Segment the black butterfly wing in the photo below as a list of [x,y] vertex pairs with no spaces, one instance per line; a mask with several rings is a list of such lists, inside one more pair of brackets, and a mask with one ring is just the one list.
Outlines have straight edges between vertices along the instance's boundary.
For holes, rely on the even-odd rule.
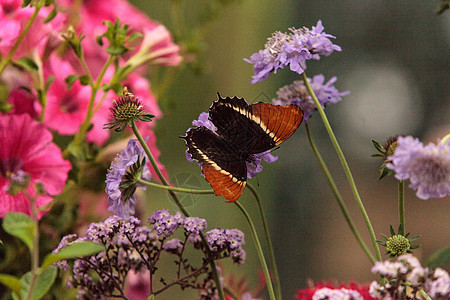
[[184,138],[188,147],[188,151],[191,155],[193,159],[197,160],[202,166],[202,171],[206,179],[214,190],[216,195],[221,196],[230,202],[236,201],[241,195],[246,184],[247,172],[246,163],[224,139],[205,127],[197,127],[189,130]]
[[269,150],[280,144],[292,135],[301,123],[303,118],[303,113],[300,107],[293,105],[281,106],[264,103],[257,103],[250,106],[244,99],[235,97],[231,98],[224,98],[220,97],[211,107],[209,113],[210,119],[217,128],[217,133],[232,145],[236,149],[242,153],[255,154]]

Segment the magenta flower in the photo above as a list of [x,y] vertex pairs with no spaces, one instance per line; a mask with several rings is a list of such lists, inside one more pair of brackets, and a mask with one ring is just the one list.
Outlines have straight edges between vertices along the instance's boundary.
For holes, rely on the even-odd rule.
[[[2,29],[0,33],[0,52],[2,56],[6,56],[13,46],[28,20],[36,8],[30,7],[21,8],[22,0],[11,0],[9,1],[0,1],[0,25]],[[49,22],[44,22],[44,20],[52,10],[52,7],[43,7],[39,12],[28,33],[22,42],[13,58],[17,59],[30,53],[30,51],[38,49],[40,52],[46,46],[46,42],[50,39],[53,39],[63,27],[65,19],[64,14],[57,14],[55,18]]]
[[418,192],[415,194],[421,199],[426,200],[430,198],[442,198],[450,195],[450,140],[447,140],[444,144],[440,142],[437,144],[430,143],[425,146],[416,138],[409,136],[404,137],[398,137],[398,145],[393,155],[388,157],[391,163],[386,164],[387,168],[394,170],[396,179],[405,180],[409,179],[411,182],[410,187]]
[[[7,212],[20,212],[31,215],[30,200],[22,193],[18,193],[13,196],[6,191],[14,179],[25,175],[29,176],[30,183],[26,190],[30,196],[35,195],[34,184],[39,182],[44,186],[45,190],[48,195],[39,195],[36,200],[36,207],[39,208],[48,204],[52,201],[52,195],[56,195],[62,192],[71,166],[68,161],[63,160],[61,151],[52,141],[52,134],[41,124],[36,122],[27,114],[20,115],[4,115],[0,116],[0,166],[0,217],[3,218]],[[38,218],[42,217],[47,211],[39,211]]]

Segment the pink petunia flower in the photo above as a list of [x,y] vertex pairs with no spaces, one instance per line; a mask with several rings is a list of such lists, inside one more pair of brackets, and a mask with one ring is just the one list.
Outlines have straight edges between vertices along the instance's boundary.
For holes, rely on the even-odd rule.
[[[0,0],[0,25],[2,29],[0,33],[0,53],[4,56],[9,52],[34,11],[34,7],[21,8],[22,0]],[[43,7],[40,10],[36,19],[33,23],[28,33],[13,58],[19,58],[27,54],[32,50],[36,49],[40,50],[44,49],[46,42],[55,36],[63,27],[65,20],[65,16],[62,14],[58,14],[49,22],[44,22],[44,20],[52,10],[52,7]]]
[[[75,72],[69,63],[61,60],[57,56],[53,56],[48,65],[44,66],[44,73],[46,77],[54,76],[55,80],[49,87],[47,95],[47,101],[44,122],[45,125],[63,135],[70,135],[74,134],[78,131],[81,124],[85,118],[91,92],[89,87],[81,85],[78,81],[73,84],[70,90],[68,90],[64,79]],[[39,106],[38,110],[42,109]]]
[[[61,151],[52,141],[52,135],[43,125],[33,120],[29,115],[25,114],[17,115],[10,114],[0,116],[0,166],[0,217],[3,218],[7,212],[20,212],[31,215],[31,208],[29,199],[22,193],[18,193],[13,196],[6,191],[15,178],[25,175],[29,175],[30,183],[26,190],[30,196],[35,196],[35,191],[33,185],[40,182],[48,195],[39,195],[36,200],[36,207],[39,208],[49,204],[52,200],[51,195],[56,195],[62,192],[71,166],[68,161],[63,160]],[[40,218],[48,211],[39,211],[38,218]]]

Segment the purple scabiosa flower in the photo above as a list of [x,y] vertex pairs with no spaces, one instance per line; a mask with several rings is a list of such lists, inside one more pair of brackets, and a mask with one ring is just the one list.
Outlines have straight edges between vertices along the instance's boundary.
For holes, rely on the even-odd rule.
[[306,70],[306,61],[312,59],[319,60],[321,55],[328,56],[333,52],[342,50],[340,47],[332,43],[329,38],[336,38],[328,33],[323,32],[324,28],[320,19],[315,27],[314,25],[311,30],[307,28],[299,28],[301,29],[290,28],[290,33],[275,32],[268,40],[263,49],[251,55],[250,59],[243,59],[254,65],[254,75],[251,83],[253,84],[264,80],[268,78],[272,72],[276,73],[278,69],[282,69],[289,65],[291,71],[301,74]]
[[[264,152],[253,155],[252,162],[246,162],[247,170],[247,178],[251,179],[258,173],[259,173],[263,170],[263,166],[261,164],[262,160],[263,160],[269,163],[275,162],[279,158],[271,154],[270,150]],[[205,127],[215,133],[217,130],[216,126],[213,124],[209,118],[209,114],[205,112],[202,112],[197,120],[192,120],[192,125],[198,127]],[[186,152],[186,159],[191,162],[195,161],[194,160],[189,152],[188,153],[189,149],[186,149],[185,154]],[[200,162],[198,165],[201,166]]]
[[[296,104],[302,108],[304,115],[304,121],[306,122],[314,111],[317,110],[316,106],[314,102],[302,80],[298,80],[277,90],[277,98],[272,100],[273,104],[280,105]],[[335,88],[334,84],[337,80],[337,77],[333,77],[326,83],[324,75],[320,74],[308,79],[308,81],[322,108],[331,103],[336,103],[342,100],[341,96],[347,96],[350,92],[348,91],[340,92]]]
[[216,259],[228,256],[226,253],[228,252],[233,261],[239,264],[243,264],[245,262],[246,252],[242,249],[242,245],[245,244],[244,235],[241,230],[235,229],[230,229],[226,230],[218,228],[209,231],[204,235],[210,247],[212,254]]
[[130,215],[134,214],[134,209],[136,202],[135,190],[138,187],[145,189],[145,186],[137,183],[137,179],[150,180],[151,176],[150,172],[146,163],[147,157],[142,148],[136,139],[130,139],[126,147],[115,159],[112,163],[107,175],[105,192],[108,194],[108,201],[111,206],[107,209],[113,212],[118,216],[124,219],[129,219]]
[[386,164],[386,167],[394,171],[396,179],[403,180],[409,179],[411,182],[410,187],[418,192],[415,194],[421,199],[426,200],[430,198],[442,198],[450,195],[450,139],[443,143],[439,142],[436,144],[430,143],[425,146],[416,138],[409,136],[398,138],[398,145],[395,150],[394,154],[388,157],[391,163]]

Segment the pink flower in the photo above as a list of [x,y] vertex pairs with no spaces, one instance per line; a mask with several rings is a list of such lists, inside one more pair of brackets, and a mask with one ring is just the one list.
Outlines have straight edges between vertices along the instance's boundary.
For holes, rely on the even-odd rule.
[[[52,201],[51,195],[56,195],[62,192],[68,173],[71,168],[70,163],[62,159],[62,155],[61,151],[52,141],[52,134],[41,124],[36,122],[28,114],[14,115],[10,114],[0,116],[0,165],[0,217],[3,218],[7,212],[20,212],[31,215],[31,209],[29,200],[23,193],[19,193],[14,196],[10,195],[7,190],[12,180],[16,177],[25,174],[30,177],[30,184],[27,188],[27,193],[31,196],[35,196],[34,184],[41,183],[49,195],[39,195],[36,200],[36,207],[39,208],[48,204]],[[47,211],[39,211],[38,218],[42,217]]]
[[91,92],[89,87],[81,85],[78,81],[73,84],[70,90],[67,90],[64,79],[68,76],[75,73],[70,64],[60,59],[54,55],[49,62],[49,64],[44,67],[45,77],[54,76],[55,78],[54,82],[51,84],[47,94],[47,101],[44,120],[45,125],[63,135],[70,135],[74,134],[78,131],[81,124],[85,118]]
[[150,292],[149,275],[149,271],[147,270],[143,272],[138,272],[131,270],[127,276],[127,284],[128,282],[126,293],[127,298],[131,299],[140,300],[145,300],[149,298]]
[[[0,52],[4,57],[9,52],[34,11],[35,7],[29,7],[21,8],[22,0],[0,0],[0,25],[2,29],[0,33]],[[48,39],[53,37],[64,26],[65,16],[62,14],[57,14],[56,17],[49,22],[45,23],[44,20],[52,10],[52,7],[43,7],[39,12],[28,33],[14,56],[16,58],[26,55],[32,50],[36,49],[41,50],[45,45]]]
[[25,113],[29,115],[33,118],[37,117],[37,113],[35,108],[35,104],[37,100],[36,97],[29,92],[24,89],[17,88],[13,90],[9,93],[8,102],[9,104],[13,105],[13,109],[9,113],[16,114],[20,114]]

